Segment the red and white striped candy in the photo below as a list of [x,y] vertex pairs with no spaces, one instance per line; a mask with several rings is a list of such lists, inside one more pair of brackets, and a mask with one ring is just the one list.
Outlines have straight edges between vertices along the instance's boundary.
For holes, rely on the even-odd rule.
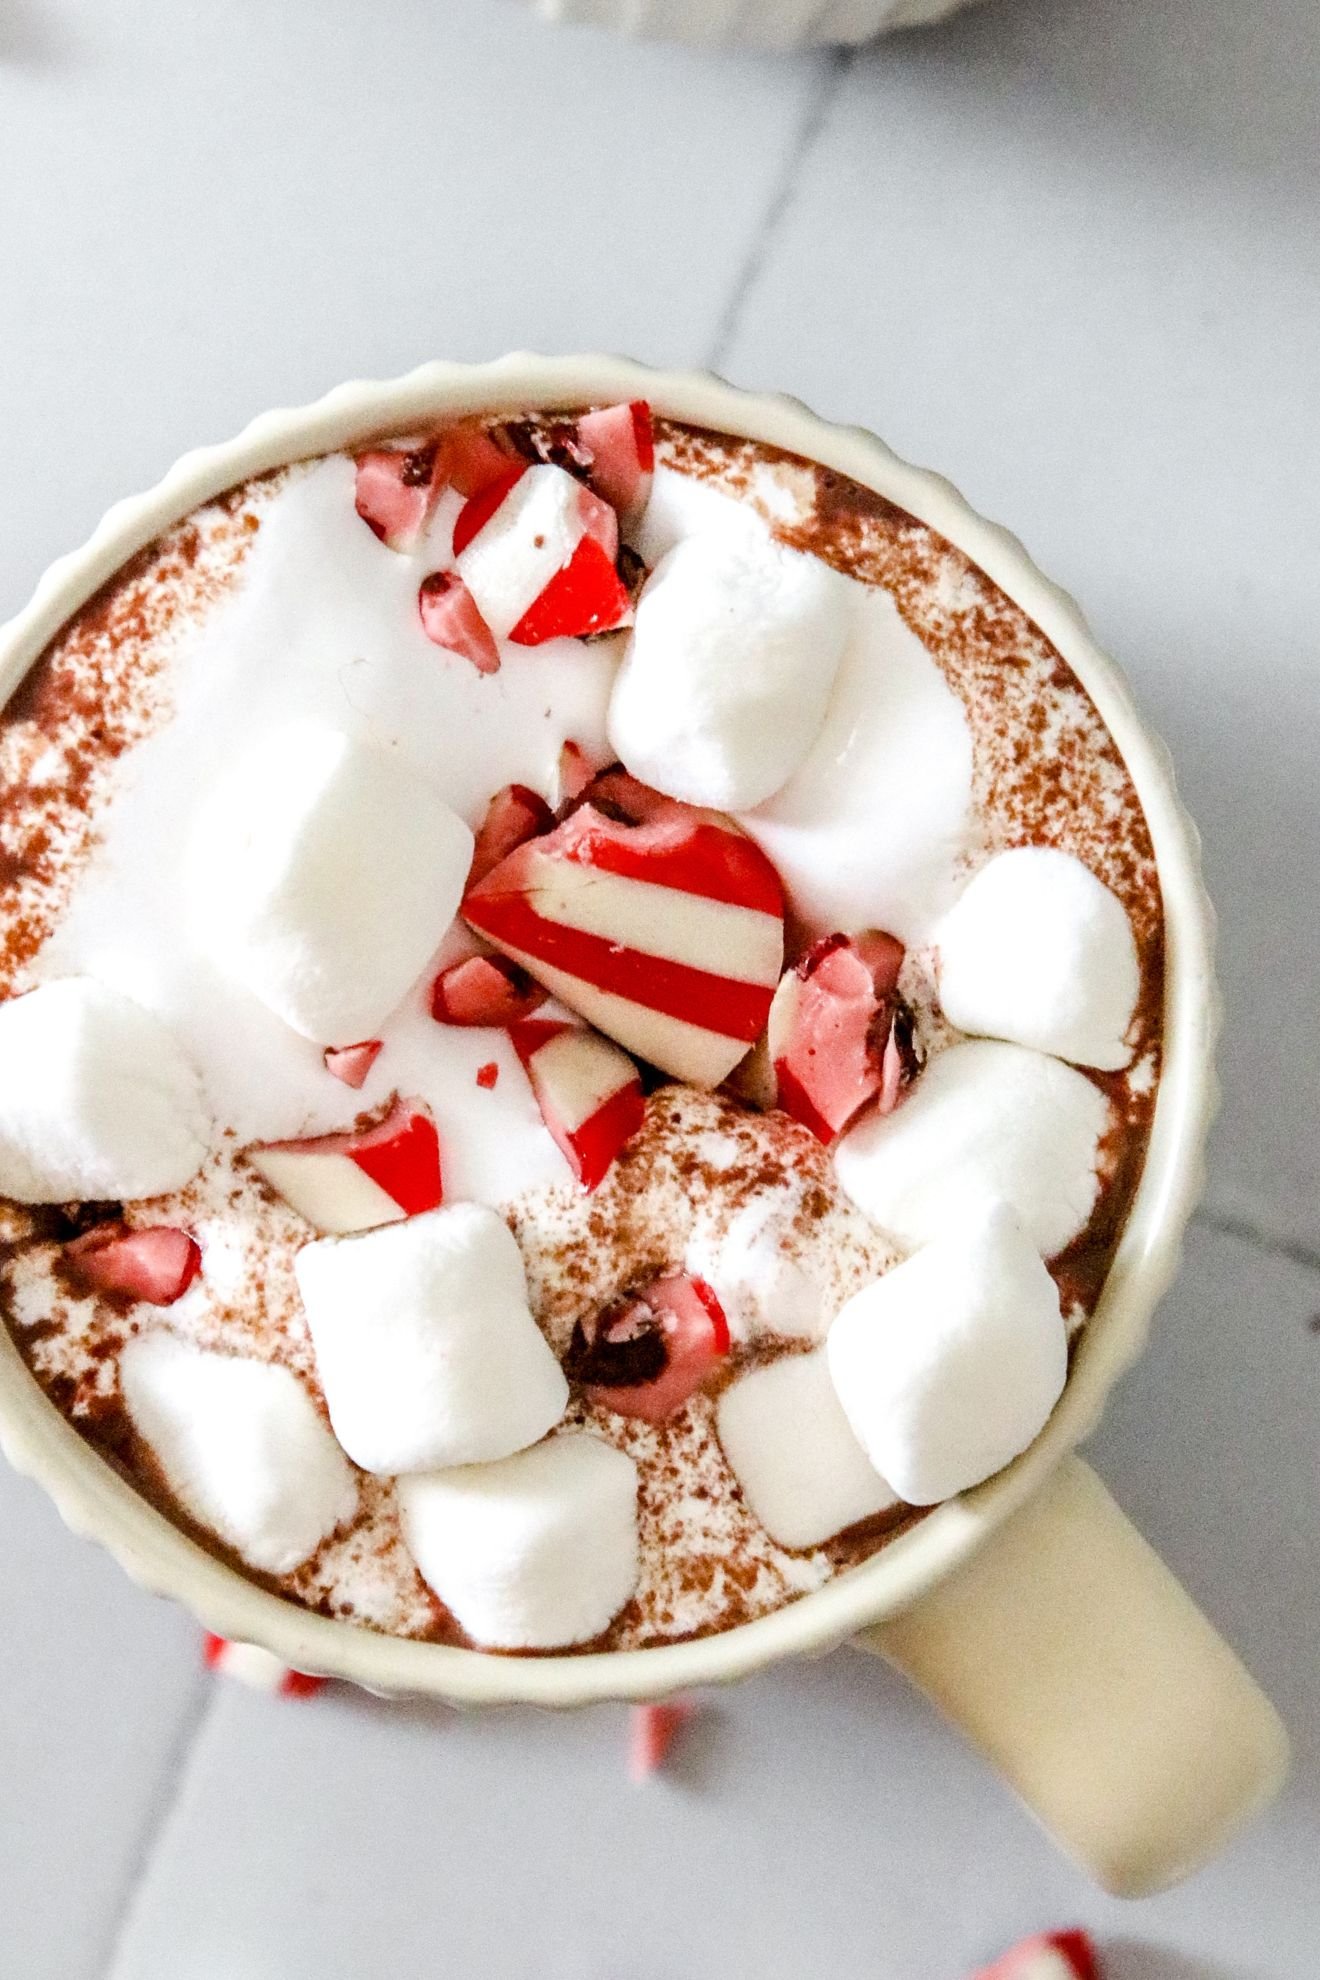
[[561,749],[556,772],[555,810],[574,804],[587,789],[597,774],[598,766],[593,766],[581,746],[573,740],[566,740]]
[[383,1120],[365,1129],[250,1148],[247,1158],[273,1189],[322,1233],[338,1235],[370,1229],[439,1207],[443,1197],[439,1142],[434,1120],[422,1101],[396,1100]]
[[355,504],[358,514],[393,551],[405,552],[413,548],[422,535],[443,485],[444,467],[440,448],[433,441],[416,448],[372,450],[358,457],[356,464]]
[[970,1980],[1101,1980],[1101,1971],[1093,1942],[1084,1930],[1074,1930],[1036,1935],[1022,1942],[989,1966],[979,1970]]
[[471,956],[441,971],[432,988],[431,1013],[437,1021],[451,1026],[505,1028],[526,1017],[544,1001],[546,993],[521,970],[503,957]]
[[515,465],[466,504],[455,522],[453,544],[458,570],[490,632],[517,644],[536,645],[556,637],[581,637],[632,623],[632,601],[615,568],[618,545],[618,520],[611,506],[560,466],[544,463]]
[[[589,798],[552,832],[523,843],[467,894],[462,911],[469,924],[595,1027],[653,1065],[702,1088],[718,1085],[755,1043],[765,1025],[782,963],[784,899],[778,876],[759,848],[726,819],[679,804],[618,777],[619,791],[642,790],[644,822],[626,823],[604,815]],[[613,786],[607,777],[591,787],[598,794]]]
[[311,1697],[323,1689],[327,1680],[293,1670],[263,1647],[232,1641],[208,1632],[204,1637],[203,1656],[206,1666],[218,1674],[272,1694],[295,1697]]
[[610,1342],[624,1343],[640,1334],[659,1332],[665,1356],[658,1373],[649,1380],[625,1384],[598,1382],[584,1384],[584,1393],[593,1404],[618,1414],[657,1423],[666,1421],[687,1403],[730,1350],[731,1340],[727,1319],[713,1288],[702,1278],[683,1275],[658,1280],[634,1296],[608,1317],[595,1345],[597,1357],[602,1360]]
[[499,432],[474,421],[465,421],[445,429],[440,438],[440,456],[438,472],[441,479],[465,498],[473,497],[510,470],[511,453],[501,442]]
[[339,1048],[327,1048],[323,1055],[326,1070],[343,1084],[357,1091],[362,1087],[383,1046],[383,1040],[370,1040]]
[[635,522],[645,508],[650,492],[654,466],[654,441],[651,409],[645,400],[597,409],[581,416],[577,423],[577,438],[590,460],[589,474],[592,485],[626,522]]
[[101,1295],[160,1306],[173,1305],[189,1289],[201,1268],[201,1251],[195,1239],[187,1232],[167,1226],[133,1229],[111,1224],[94,1229],[64,1246],[63,1256],[71,1277],[79,1286]]
[[474,887],[519,845],[553,827],[554,817],[545,799],[525,785],[512,784],[494,794],[475,836],[474,849],[467,885],[469,890]]
[[641,1784],[662,1768],[679,1733],[692,1716],[695,1708],[687,1701],[675,1700],[663,1703],[635,1706],[631,1709],[629,1727],[628,1770],[630,1781]]
[[510,1025],[509,1037],[529,1078],[544,1123],[585,1191],[593,1191],[605,1176],[618,1153],[644,1122],[644,1097],[640,1077],[631,1060],[608,1041],[586,1027],[559,1020],[529,1018]]
[[492,674],[499,671],[500,658],[497,644],[466,585],[452,572],[438,571],[426,576],[418,590],[418,611],[423,630],[434,644],[469,661],[480,674]]
[[890,1002],[904,954],[903,945],[886,933],[849,937],[837,933],[819,940],[781,980],[769,1013],[767,1044],[776,1082],[778,1106],[809,1129],[826,1146],[834,1142],[865,1105],[881,1093],[889,1025]]

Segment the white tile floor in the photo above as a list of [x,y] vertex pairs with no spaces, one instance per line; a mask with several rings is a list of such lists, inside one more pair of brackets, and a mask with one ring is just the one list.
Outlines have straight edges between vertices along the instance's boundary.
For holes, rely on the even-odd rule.
[[522,345],[617,347],[795,391],[948,471],[1080,597],[1176,750],[1223,915],[1226,1100],[1205,1214],[1145,1365],[1120,1393],[1093,1451],[1122,1498],[1274,1690],[1296,1734],[1299,1769],[1284,1804],[1213,1869],[1170,1897],[1127,1909],[1090,1894],[983,1772],[893,1679],[846,1653],[722,1696],[673,1777],[637,1794],[622,1782],[620,1713],[460,1720],[341,1695],[285,1707],[201,1679],[190,1626],[65,1533],[38,1492],[0,1473],[0,1977],[10,1980],[343,1980],[409,1969],[493,1980],[693,1980],[754,1972],[768,1980],[948,1980],[1021,1929],[1076,1915],[1104,1934],[1114,1980],[1286,1980],[1319,1974],[1320,1695],[1313,1647],[1320,1571],[1320,1147],[1314,1071],[1320,724],[1312,603],[1320,529],[1320,345],[1317,341],[1320,19],[1310,0],[994,0],[951,28],[847,58],[711,58],[537,28],[506,0],[0,0],[0,617],[112,498],[267,404],[309,397],[341,376]]

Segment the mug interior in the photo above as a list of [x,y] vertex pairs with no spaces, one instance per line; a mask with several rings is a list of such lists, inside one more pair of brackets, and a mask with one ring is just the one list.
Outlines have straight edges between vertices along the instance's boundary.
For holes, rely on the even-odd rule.
[[1164,901],[1166,960],[1163,1066],[1144,1171],[1096,1312],[1085,1329],[1063,1397],[1037,1442],[1007,1470],[931,1514],[863,1563],[777,1611],[724,1632],[657,1648],[575,1655],[507,1656],[382,1635],[307,1611],[258,1587],[188,1538],[107,1465],[50,1403],[0,1327],[0,1446],[15,1468],[44,1484],[69,1527],[101,1542],[140,1585],[180,1601],[216,1634],[263,1645],[296,1669],[339,1677],[382,1692],[432,1695],[457,1703],[529,1702],[552,1706],[661,1696],[682,1688],[733,1680],[783,1656],[822,1652],[912,1601],[965,1558],[1095,1426],[1111,1386],[1142,1350],[1152,1310],[1177,1269],[1182,1232],[1202,1186],[1202,1147],[1216,1099],[1211,1063],[1219,1010],[1213,976],[1213,915],[1201,882],[1198,834],[1179,801],[1167,750],[1141,723],[1119,669],[1098,650],[1077,607],[1036,569],[1017,540],[975,514],[946,481],[901,461],[869,433],[823,422],[793,399],[749,395],[708,374],[667,374],[609,356],[550,359],[517,354],[484,366],[430,364],[396,381],[347,384],[309,407],[262,416],[232,442],[186,455],[154,490],[113,507],[86,546],[50,568],[26,610],[0,630],[0,707],[68,618],[137,551],[193,508],[246,478],[303,457],[412,431],[440,419],[644,397],[662,414],[758,440],[813,459],[874,490],[951,541],[1028,614],[1078,675],[1123,757],[1151,829]]

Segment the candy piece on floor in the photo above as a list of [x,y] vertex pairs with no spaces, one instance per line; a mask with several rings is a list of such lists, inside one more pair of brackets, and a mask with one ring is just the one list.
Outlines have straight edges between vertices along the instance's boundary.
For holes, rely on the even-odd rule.
[[462,910],[467,923],[590,1023],[641,1058],[697,1086],[714,1087],[747,1055],[764,1028],[782,964],[784,899],[778,876],[758,848],[729,820],[664,799],[629,778],[594,779],[583,802],[550,833],[526,840],[467,893]]
[[645,1106],[640,1076],[629,1056],[589,1027],[561,1020],[530,1018],[509,1025],[509,1037],[527,1074],[543,1121],[584,1191],[597,1189],[621,1150],[643,1125]]
[[1093,1942],[1085,1930],[1072,1930],[1034,1935],[1011,1949],[990,1965],[977,1970],[969,1980],[1104,1980]]
[[62,1254],[71,1277],[84,1289],[106,1296],[163,1307],[176,1303],[191,1286],[201,1268],[201,1251],[195,1239],[186,1231],[164,1226],[130,1229],[117,1223],[97,1227],[66,1245]]
[[331,1075],[353,1090],[361,1089],[383,1046],[383,1040],[370,1040],[339,1048],[327,1048],[323,1056],[326,1069]]
[[299,1672],[284,1664],[272,1653],[262,1647],[229,1640],[208,1632],[203,1638],[203,1658],[207,1667],[224,1677],[234,1679],[252,1688],[281,1696],[305,1698],[317,1694],[326,1685],[326,1679]]
[[661,1703],[638,1705],[631,1708],[629,1724],[628,1765],[629,1778],[635,1784],[641,1784],[663,1768],[677,1736],[694,1715],[695,1707],[685,1700],[672,1700]]

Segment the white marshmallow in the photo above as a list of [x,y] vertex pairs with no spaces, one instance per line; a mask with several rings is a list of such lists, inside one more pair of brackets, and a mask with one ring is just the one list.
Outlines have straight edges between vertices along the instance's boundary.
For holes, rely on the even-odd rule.
[[608,716],[610,744],[631,773],[671,796],[700,805],[735,811],[758,805],[778,791],[808,755],[822,728],[850,623],[854,585],[815,557],[785,548],[762,529],[700,533],[681,542],[663,558],[640,594],[633,633],[614,686]]
[[540,1439],[561,1417],[568,1402],[568,1382],[529,1309],[522,1256],[508,1228],[492,1209],[459,1203],[351,1238],[324,1239],[301,1248],[296,1273],[332,1424],[346,1451],[363,1469],[383,1475],[478,1463],[506,1456]]
[[938,1053],[894,1114],[867,1114],[838,1144],[834,1157],[838,1181],[859,1209],[905,1248],[920,1245],[975,1218],[996,1200],[1008,1201],[1044,1257],[1055,1256],[1086,1226],[1099,1190],[1099,1143],[1110,1121],[1106,1097],[1082,1074],[1050,1057],[1007,1042],[967,1041]]
[[792,1252],[792,1217],[800,1208],[800,1198],[791,1193],[786,1204],[781,1193],[749,1200],[720,1235],[698,1228],[688,1245],[685,1262],[688,1271],[705,1279],[717,1294],[735,1340],[743,1344],[768,1333],[793,1339],[816,1340],[824,1334],[823,1290],[815,1277]]
[[201,1349],[163,1327],[131,1339],[119,1358],[122,1394],[135,1429],[155,1455],[173,1496],[198,1523],[216,1533],[252,1566],[275,1576],[289,1573],[314,1554],[325,1538],[356,1515],[359,1493],[354,1474],[302,1385],[288,1368]]
[[932,1505],[993,1475],[1028,1446],[1045,1425],[1067,1376],[1067,1339],[1056,1286],[1009,1207],[1000,1204],[976,1225],[936,1240],[853,1297],[836,1317],[826,1342],[829,1371],[847,1419],[870,1460],[911,1504]]
[[805,1355],[790,1355],[752,1370],[722,1392],[716,1427],[726,1457],[755,1516],[776,1543],[794,1550],[813,1546],[854,1524],[897,1504],[896,1494],[874,1468],[853,1433],[836,1394],[823,1346]]
[[180,1188],[192,1179],[205,1159],[211,1126],[197,1074],[181,1052],[167,1026],[125,996],[87,977],[52,982],[0,1006],[0,1194],[28,1203],[148,1198]]
[[1136,941],[1122,903],[1080,860],[1050,847],[1021,847],[996,856],[976,873],[938,930],[938,983],[944,1014],[961,1031],[1016,1042],[1078,1064],[1112,1070],[1128,1065],[1131,1053],[1125,1041],[1141,984]]
[[552,1649],[586,1642],[602,1633],[633,1593],[638,1574],[637,1467],[631,1458],[589,1433],[565,1432],[503,1461],[401,1479],[397,1488],[405,1538],[422,1575],[475,1643],[500,1650]]
[[199,942],[224,972],[244,985],[295,1031],[323,1045],[345,1045],[373,1035],[420,975],[454,919],[471,861],[472,833],[424,778],[398,755],[364,742],[319,719],[304,718],[270,730],[223,778],[204,808],[192,841],[194,918]]

